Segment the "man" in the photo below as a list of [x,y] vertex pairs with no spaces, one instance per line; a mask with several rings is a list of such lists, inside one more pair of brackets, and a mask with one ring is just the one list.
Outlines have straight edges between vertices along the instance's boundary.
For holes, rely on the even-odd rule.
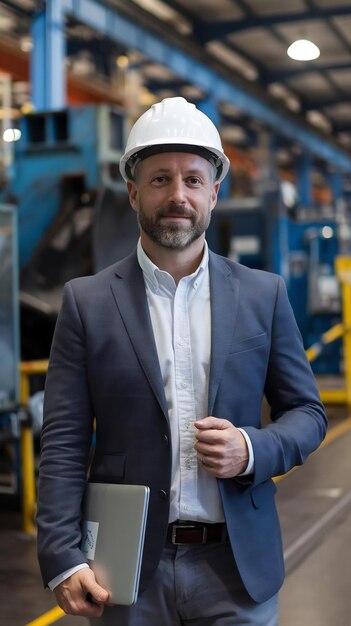
[[[284,575],[280,530],[274,502],[275,486],[271,479],[302,463],[321,442],[326,432],[326,418],[280,276],[252,270],[209,252],[204,238],[220,185],[230,166],[216,129],[208,117],[182,98],[169,98],[153,106],[134,124],[120,166],[140,227],[140,241],[134,254],[92,277],[73,280],[65,287],[63,303],[56,327],[47,379],[38,506],[39,556],[45,584],[54,589],[59,605],[68,613],[84,615],[105,626],[175,626],[179,624],[230,626],[241,624],[272,626],[278,624],[278,594]],[[96,420],[96,444],[89,479],[149,485],[151,492],[139,598],[135,607],[109,607],[109,594],[95,579],[80,550],[81,503],[86,479],[94,416]],[[265,394],[271,408],[271,424],[261,428],[261,405]]]

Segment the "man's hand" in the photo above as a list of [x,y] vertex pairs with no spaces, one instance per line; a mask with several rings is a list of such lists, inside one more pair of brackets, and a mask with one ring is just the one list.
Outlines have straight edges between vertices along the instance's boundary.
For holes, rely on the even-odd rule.
[[249,456],[246,440],[240,431],[232,423],[227,420],[218,418],[212,416],[208,416],[201,420],[195,422],[196,432],[196,442],[194,446],[199,460],[205,469],[209,474],[218,478],[232,478],[244,472],[248,464]]
[[68,614],[90,617],[100,617],[104,611],[104,606],[109,600],[109,592],[101,586],[97,584],[93,571],[89,568],[83,568],[59,584],[54,590],[57,602],[64,612]]

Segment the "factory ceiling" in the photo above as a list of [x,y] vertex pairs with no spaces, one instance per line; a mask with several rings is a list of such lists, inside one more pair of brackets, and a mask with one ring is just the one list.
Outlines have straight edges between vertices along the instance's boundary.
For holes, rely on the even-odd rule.
[[[243,89],[253,97],[301,124],[351,154],[351,0],[292,0],[288,2],[273,0],[182,0],[106,0],[98,3],[118,12],[212,70],[219,76]],[[199,85],[193,85],[190,78],[180,77],[172,68],[147,57],[142,52],[107,39],[87,25],[83,25],[73,20],[67,21],[67,67],[70,72],[83,76],[95,75],[97,80],[106,81],[115,73],[117,60],[117,81],[129,74],[129,90],[141,89],[145,103],[150,93],[158,99],[170,95],[183,95],[195,101],[206,95]],[[33,0],[0,1],[0,36],[14,38],[23,45],[30,35],[30,22],[34,13],[44,3]],[[257,128],[257,121],[234,101],[222,101],[221,110],[228,139],[239,145],[248,145]],[[313,41],[321,51],[317,59],[304,62],[293,60],[287,55],[287,47],[296,39],[307,39]]]

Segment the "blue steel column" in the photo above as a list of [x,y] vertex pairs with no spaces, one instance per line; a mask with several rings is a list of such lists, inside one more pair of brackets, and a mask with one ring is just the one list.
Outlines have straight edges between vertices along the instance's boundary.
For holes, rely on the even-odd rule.
[[61,0],[47,0],[44,10],[35,16],[32,28],[33,42],[33,49],[31,59],[32,100],[36,110],[56,110],[64,108],[66,104],[65,71],[65,49],[64,16]]
[[300,155],[297,161],[297,185],[300,203],[304,207],[311,207],[312,203],[312,161],[310,153],[304,153]]
[[[220,132],[220,122],[221,124],[220,113],[218,108],[218,104],[214,98],[209,97],[200,101],[197,106],[200,110],[210,118]],[[219,199],[224,199],[230,197],[231,179],[230,181],[231,174],[230,169],[225,179],[221,183],[219,194]]]

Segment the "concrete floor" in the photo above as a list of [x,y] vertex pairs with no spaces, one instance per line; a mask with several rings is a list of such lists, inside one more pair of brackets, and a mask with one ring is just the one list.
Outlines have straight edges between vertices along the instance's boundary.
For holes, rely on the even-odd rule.
[[303,467],[290,474],[279,483],[277,502],[282,526],[287,576],[280,595],[280,626],[350,626],[351,622],[351,489],[351,464],[350,459],[351,429],[340,437],[314,454]]
[[337,523],[323,539],[318,547],[292,572],[288,575],[281,593],[280,600],[281,607],[280,614],[280,626],[350,626],[351,620],[351,513],[350,510],[344,514],[342,520]]
[[[351,465],[350,460],[351,430],[345,430],[344,434],[314,454],[305,465],[279,481],[277,501],[282,527],[287,569],[287,578],[281,593],[281,611],[280,626],[349,626],[351,622],[350,612],[351,604]],[[35,538],[27,538],[21,531],[21,519],[18,512],[12,512],[1,507],[0,522],[0,625],[5,626],[25,626],[55,606],[53,595],[42,587],[36,556]],[[64,626],[87,626],[84,618],[65,617],[54,623]],[[343,422],[339,419],[332,422],[332,427]]]

